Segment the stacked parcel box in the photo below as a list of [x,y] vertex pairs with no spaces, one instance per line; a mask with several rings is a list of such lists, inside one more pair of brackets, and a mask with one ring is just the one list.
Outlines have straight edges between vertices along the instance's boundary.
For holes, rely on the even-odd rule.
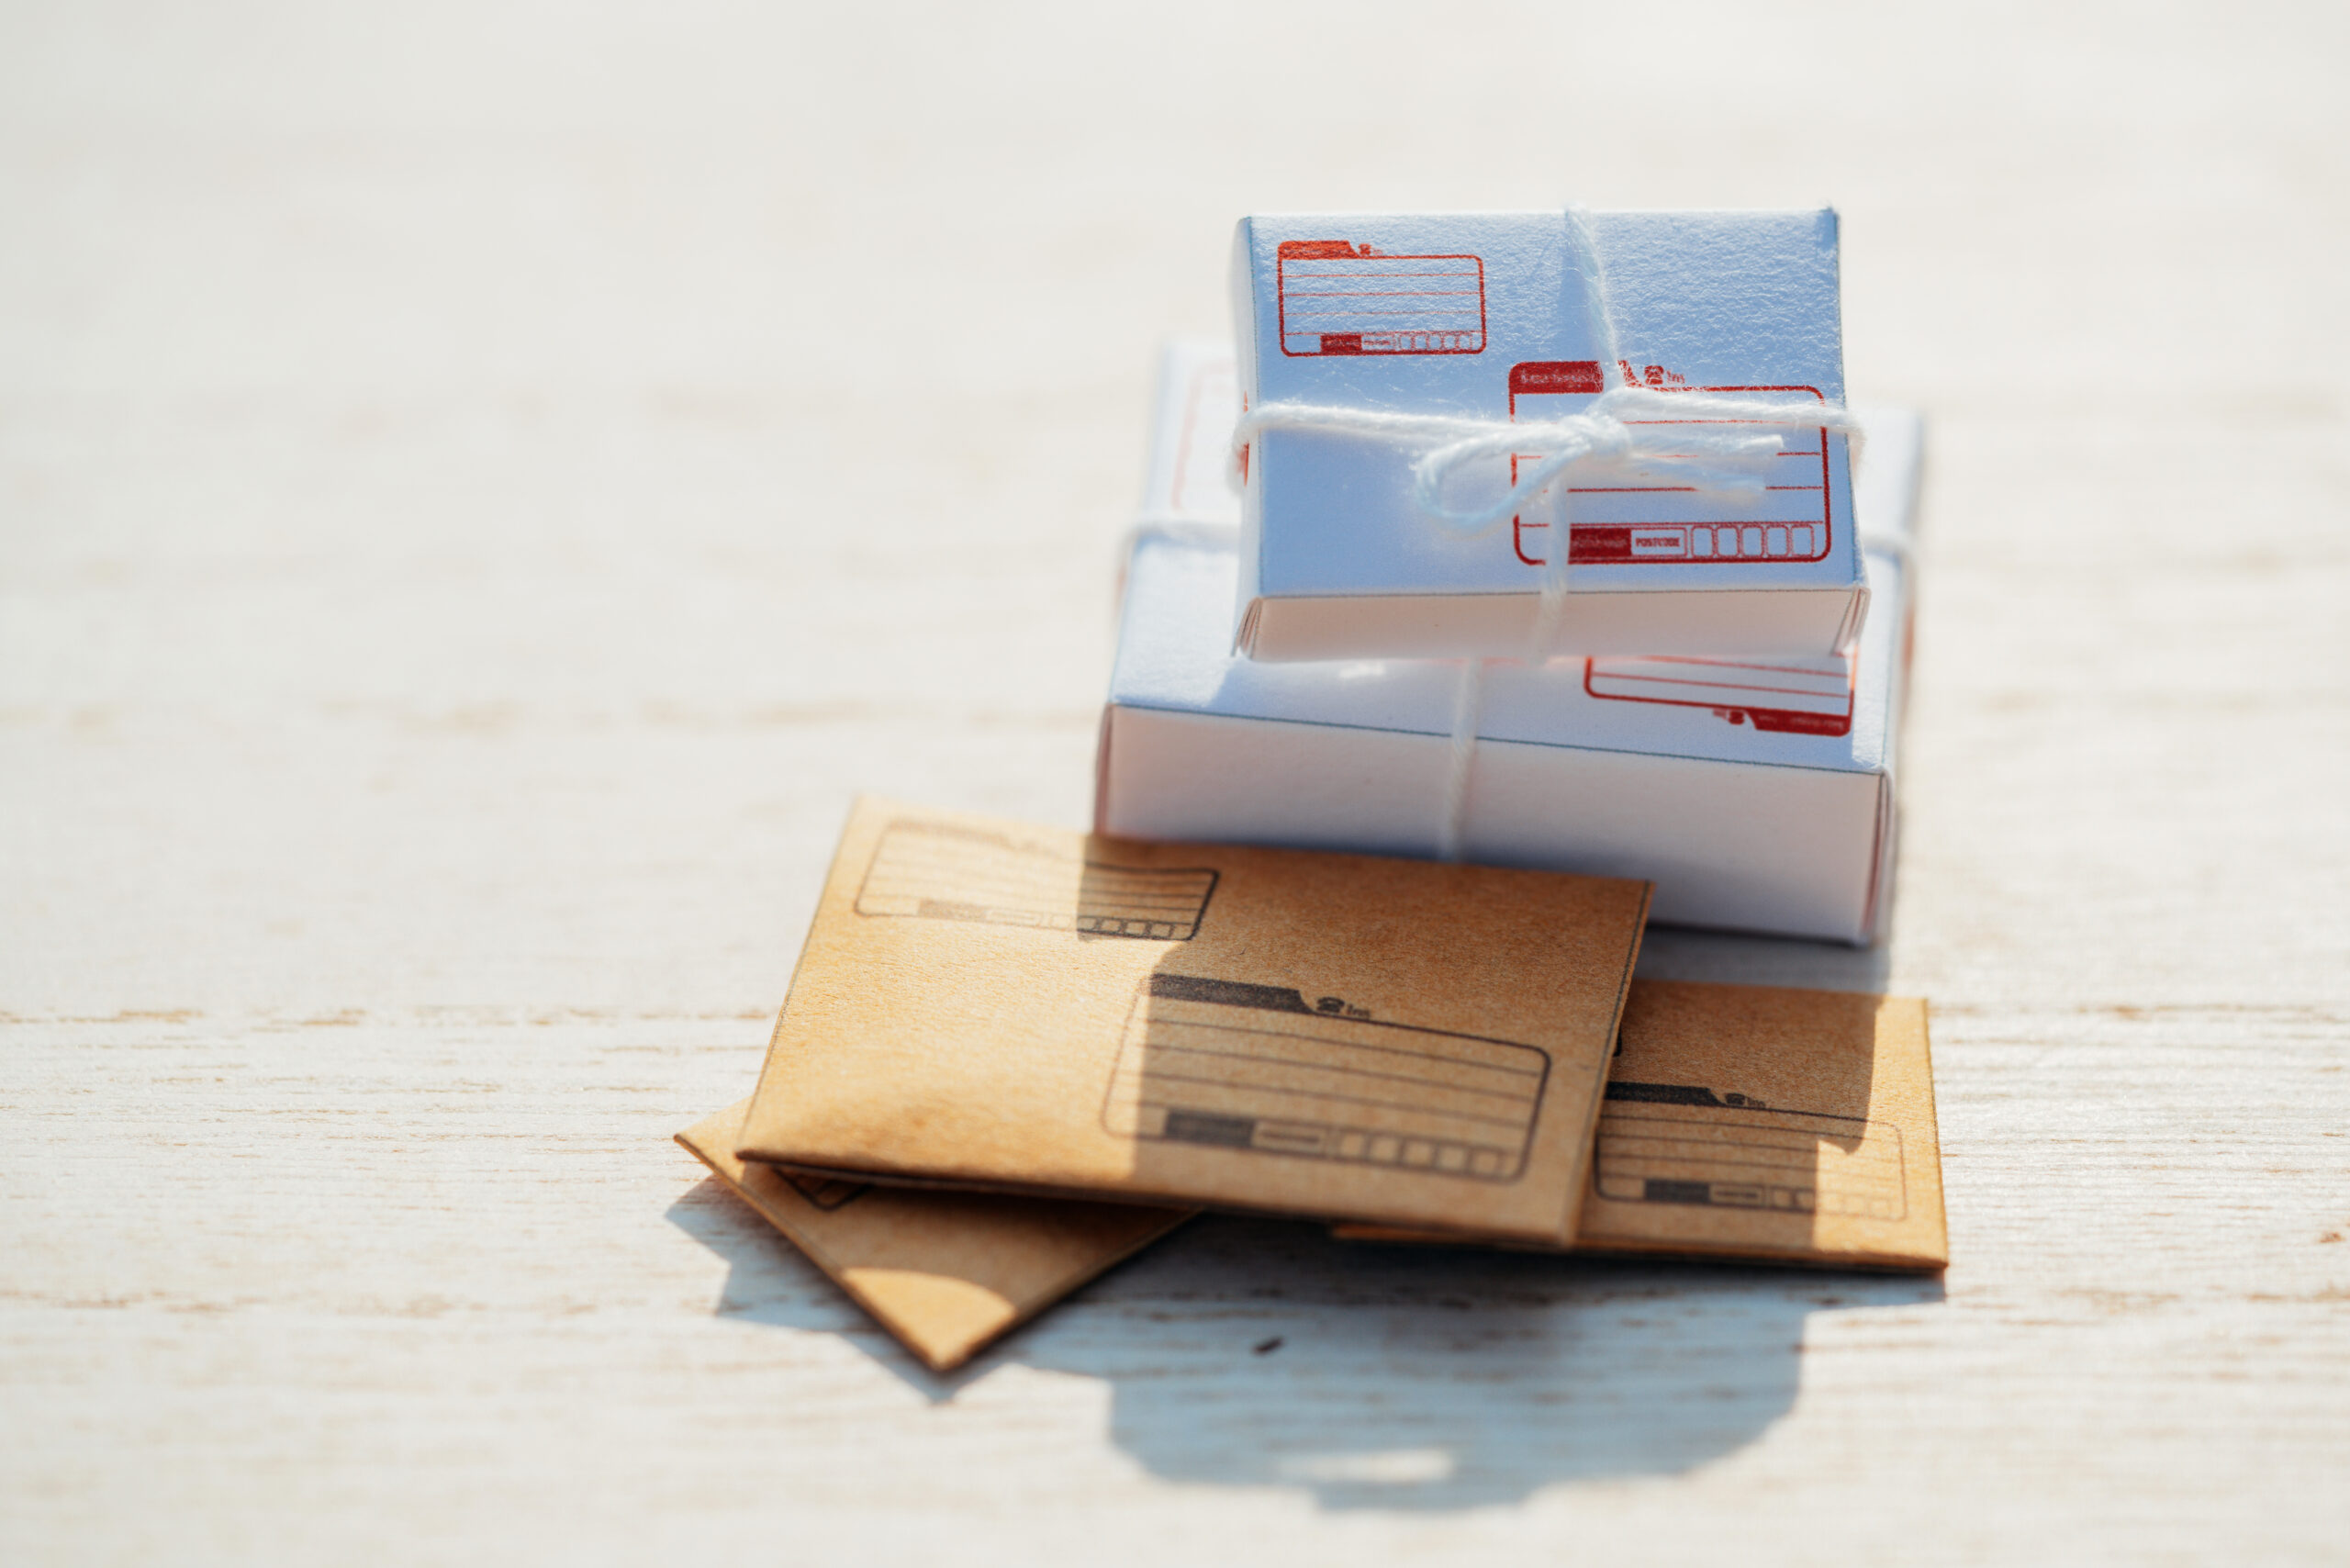
[[[1259,218],[1242,223],[1234,257],[1237,353],[1189,344],[1169,353],[1158,401],[1148,493],[1128,559],[1118,655],[1102,731],[1095,826],[1105,834],[1372,852],[1650,879],[1657,920],[1870,944],[1887,921],[1895,823],[1894,767],[1909,648],[1909,554],[1921,439],[1913,415],[1844,418],[1835,214],[1826,212]],[[1760,485],[1707,488],[1707,464],[1642,456],[1583,463],[1473,532],[1432,515],[1413,466],[1450,432],[1414,416],[1542,428],[1628,386],[1652,393],[1623,422],[1678,435],[1745,426],[1719,411],[1755,400],[1821,410],[1822,424],[1774,426]],[[1438,503],[1454,513],[1500,496],[1541,455],[1539,435],[1460,466]],[[1242,409],[1275,415],[1247,433],[1237,493],[1221,479]],[[1572,537],[1565,589],[1542,625],[1559,533]]]

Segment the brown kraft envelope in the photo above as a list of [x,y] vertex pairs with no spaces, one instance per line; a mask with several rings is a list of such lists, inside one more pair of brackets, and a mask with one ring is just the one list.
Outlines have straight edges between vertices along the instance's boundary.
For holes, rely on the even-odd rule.
[[932,1370],[945,1372],[963,1363],[982,1348],[1184,1222],[1190,1211],[1114,1204],[879,1187],[789,1174],[739,1159],[733,1151],[748,1101],[711,1115],[676,1139],[803,1252]]
[[[1576,1250],[1729,1257],[1821,1266],[1938,1270],[1949,1260],[1925,1002],[1921,1000],[1815,991],[1642,980],[1632,985],[1598,1128],[1594,1181],[1583,1208]],[[1382,1227],[1342,1226],[1340,1235],[1361,1240],[1444,1239]]]
[[1574,1238],[1609,1053],[1644,921],[1650,888],[1642,882],[1346,855],[1125,841],[866,800],[851,813],[739,1141],[742,1158],[865,1178],[1287,1213],[1563,1246]]

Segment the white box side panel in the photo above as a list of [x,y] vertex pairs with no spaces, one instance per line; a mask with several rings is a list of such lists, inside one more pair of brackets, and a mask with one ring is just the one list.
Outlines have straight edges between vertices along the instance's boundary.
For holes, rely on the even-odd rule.
[[[1645,879],[1658,885],[1651,915],[1660,922],[1865,942],[1878,872],[1880,776],[1485,741],[1479,745],[1465,834],[1469,858],[1497,864]],[[1147,839],[1194,839],[1428,857],[1435,855],[1449,738],[1423,734],[1116,707],[1109,715],[1097,823],[1103,832]]]
[[[1837,588],[1696,594],[1674,591],[1572,596],[1548,645],[1554,655],[1649,655],[1666,650],[1684,655],[1714,656],[1774,652],[1785,656],[1827,655],[1842,651],[1861,625],[1860,589]],[[1515,593],[1380,597],[1253,598],[1244,609],[1243,652],[1264,662],[1315,663],[1374,656],[1437,660],[1468,654],[1493,658],[1523,658],[1539,611],[1539,596]]]

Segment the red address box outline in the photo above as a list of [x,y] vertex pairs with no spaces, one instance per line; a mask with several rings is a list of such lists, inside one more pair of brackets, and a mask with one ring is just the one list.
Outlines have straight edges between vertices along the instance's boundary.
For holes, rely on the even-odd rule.
[[[1852,730],[1857,664],[1847,655],[1841,694],[1823,689],[1829,672],[1793,665],[1682,655],[1617,655],[1586,658],[1583,682],[1585,693],[1597,700],[1707,709],[1729,724],[1751,724],[1757,732],[1844,736]],[[1793,700],[1808,700],[1808,706],[1796,706]]]
[[[1817,492],[1821,499],[1817,521],[1763,521],[1731,516],[1668,523],[1571,523],[1569,558],[1572,564],[1698,566],[1815,562],[1828,557],[1834,537],[1827,429],[1820,427],[1818,453],[1781,453],[1782,460],[1818,462],[1818,484],[1766,486],[1766,491]],[[1597,361],[1524,362],[1511,367],[1508,386],[1509,417],[1516,421],[1520,395],[1597,395],[1606,390],[1606,378]],[[1646,384],[1657,390],[1729,394],[1804,392],[1825,403],[1824,393],[1809,386],[1677,386],[1666,383],[1662,367],[1651,367]],[[1547,556],[1534,556],[1526,548],[1528,532],[1548,530],[1550,522],[1513,518],[1513,548],[1527,566],[1547,566]],[[1572,487],[1571,494],[1695,493],[1688,486]],[[1788,531],[1796,527],[1818,531],[1818,546],[1808,553],[1794,551]],[[1707,530],[1708,550],[1701,554],[1695,547],[1695,530]],[[1516,482],[1521,457],[1511,457],[1511,481]],[[1689,420],[1692,424],[1742,421]]]
[[[1281,241],[1276,250],[1277,301],[1281,351],[1290,358],[1398,354],[1472,354],[1484,353],[1487,332],[1484,277],[1482,257],[1468,253],[1391,255],[1339,240]],[[1290,345],[1291,262],[1341,261],[1369,263],[1467,262],[1474,267],[1477,324],[1473,344],[1449,341],[1469,336],[1465,328],[1386,330],[1294,334],[1317,338],[1316,349],[1292,349]],[[1465,295],[1467,291],[1409,287],[1361,294],[1348,293],[1333,297],[1407,299],[1424,297]],[[1408,304],[1378,313],[1400,318],[1438,312]],[[1392,273],[1396,282],[1419,275],[1465,279],[1472,274],[1455,270],[1437,274]],[[1307,291],[1299,290],[1298,297],[1309,297]],[[1299,281],[1315,281],[1310,274]]]

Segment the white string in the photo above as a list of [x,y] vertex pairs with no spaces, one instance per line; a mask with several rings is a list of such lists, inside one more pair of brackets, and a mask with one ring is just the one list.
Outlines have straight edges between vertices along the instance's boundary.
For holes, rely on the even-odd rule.
[[1570,587],[1570,548],[1572,521],[1569,492],[1562,487],[1548,498],[1550,508],[1549,532],[1552,543],[1545,554],[1545,569],[1525,655],[1529,664],[1540,664],[1549,658],[1563,613]]
[[1438,824],[1438,858],[1457,863],[1462,857],[1469,786],[1482,718],[1485,669],[1489,661],[1473,657],[1463,660],[1456,689],[1449,756],[1444,784]]
[[[1233,437],[1235,470],[1256,436],[1275,429],[1379,439],[1401,445],[1427,447],[1412,466],[1413,502],[1434,524],[1465,538],[1478,537],[1524,511],[1535,498],[1561,481],[1670,482],[1729,504],[1756,504],[1767,487],[1771,464],[1787,446],[1784,431],[1818,428],[1856,437],[1859,426],[1847,409],[1814,400],[1618,386],[1597,395],[1583,411],[1554,420],[1520,422],[1283,401],[1262,404],[1241,419]],[[1444,498],[1450,480],[1472,465],[1520,458],[1518,477],[1500,498],[1480,507],[1452,508]]]
[[1617,319],[1605,263],[1598,247],[1589,208],[1571,203],[1564,207],[1565,228],[1575,250],[1574,263],[1585,280],[1586,322],[1599,349],[1601,365],[1611,368],[1624,363],[1620,354]]

